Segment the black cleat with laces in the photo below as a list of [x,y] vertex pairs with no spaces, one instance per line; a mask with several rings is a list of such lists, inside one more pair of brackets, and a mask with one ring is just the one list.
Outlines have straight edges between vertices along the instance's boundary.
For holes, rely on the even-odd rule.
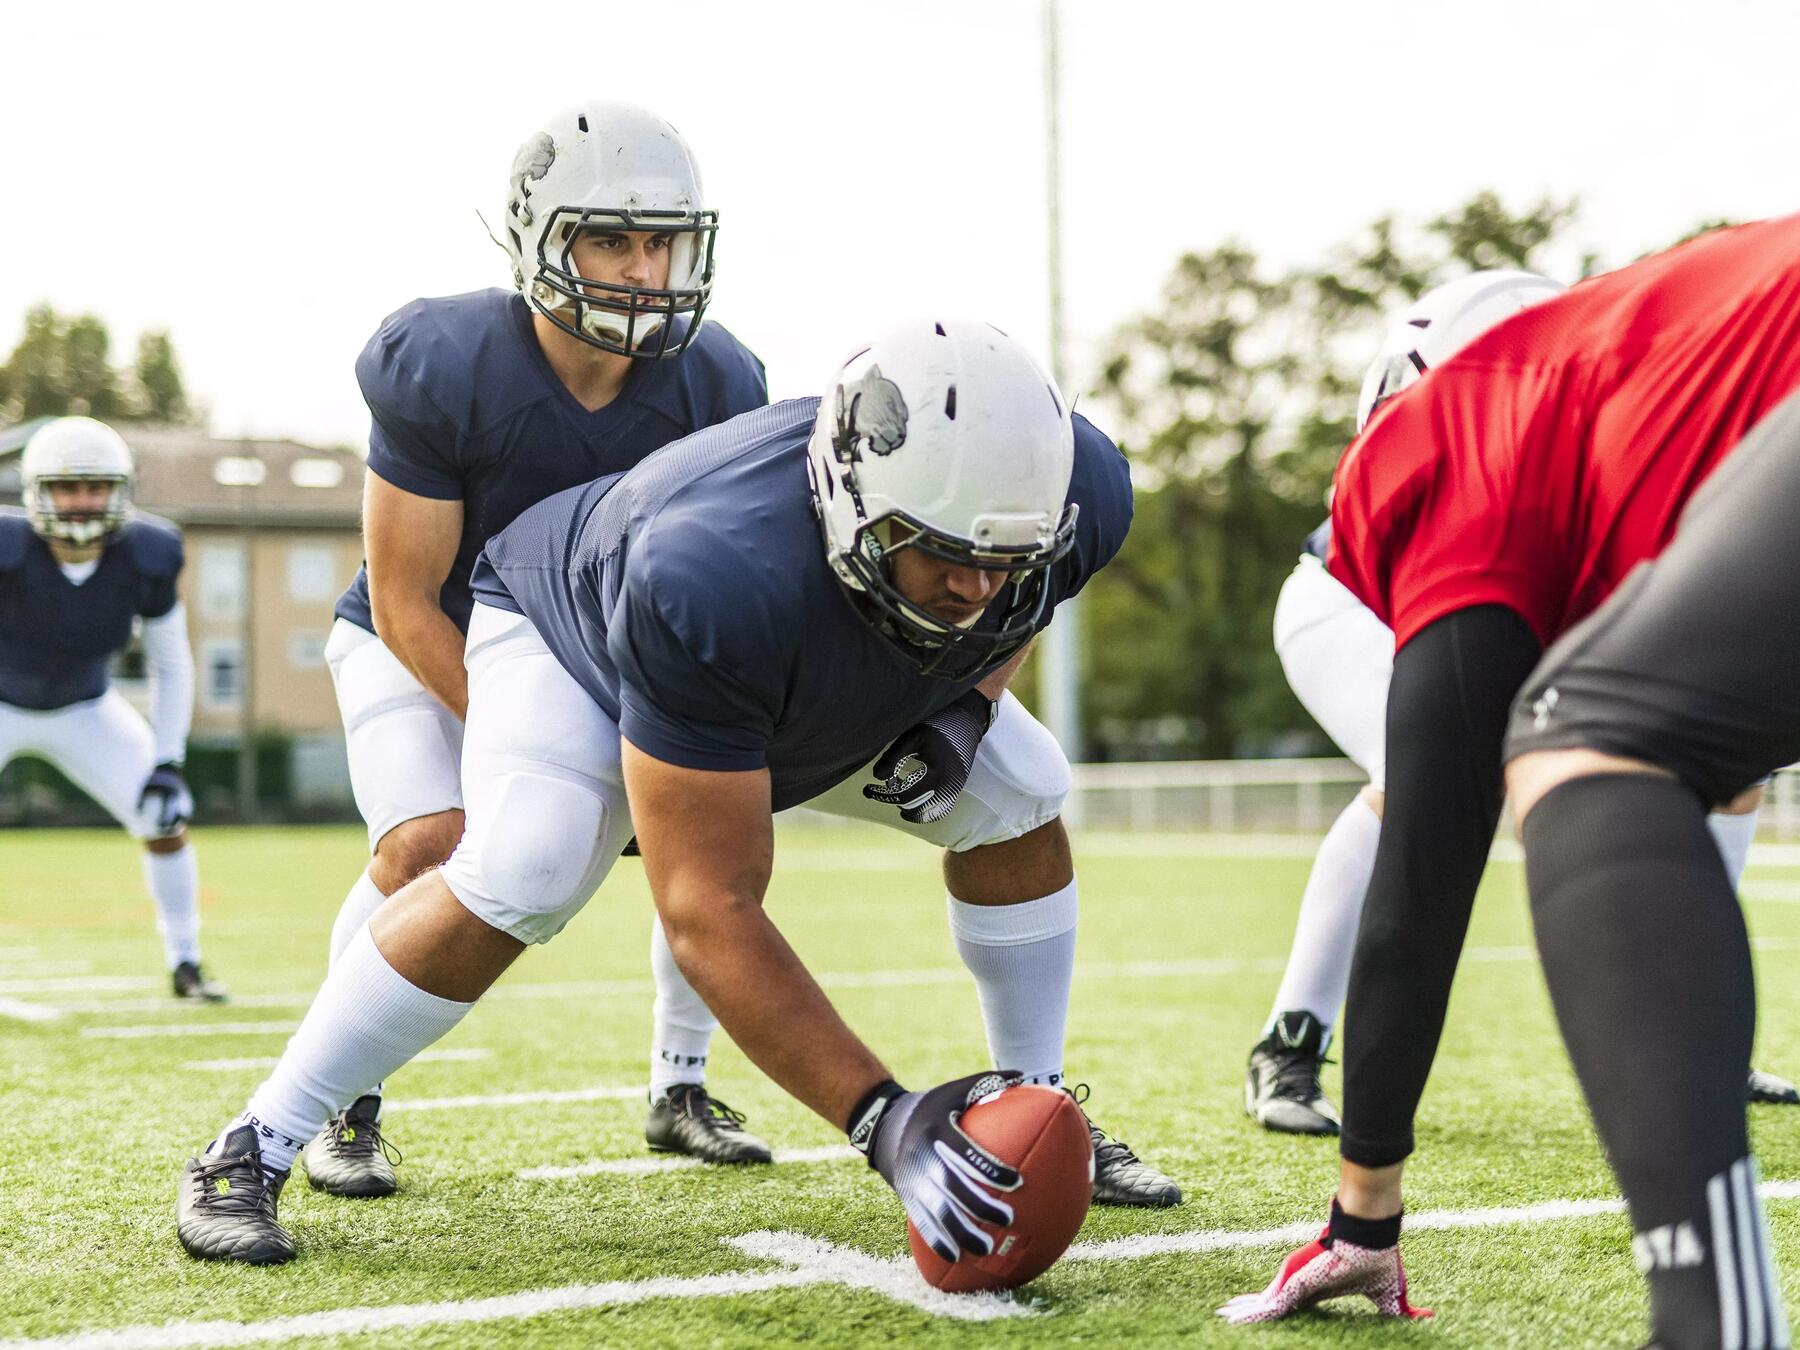
[[652,1150],[684,1154],[712,1164],[768,1164],[773,1158],[766,1143],[742,1129],[745,1116],[708,1094],[703,1084],[676,1084],[652,1103],[645,1128],[646,1141]]
[[1160,1208],[1178,1205],[1183,1197],[1180,1188],[1175,1181],[1140,1159],[1127,1144],[1110,1136],[1092,1121],[1084,1109],[1090,1090],[1085,1083],[1066,1090],[1083,1111],[1094,1150],[1094,1181],[1093,1204],[1105,1206]]
[[1800,1104],[1800,1092],[1793,1083],[1776,1075],[1751,1068],[1748,1076],[1747,1099],[1752,1103],[1791,1105]]
[[1310,1012],[1292,1011],[1279,1014],[1267,1037],[1253,1048],[1248,1063],[1244,1096],[1246,1112],[1269,1130],[1293,1134],[1338,1135],[1339,1113],[1324,1094],[1320,1081],[1324,1056],[1325,1028]]
[[223,1003],[228,1001],[228,991],[223,984],[207,975],[195,961],[185,961],[178,964],[171,973],[172,992],[176,998],[211,1003]]
[[264,1170],[255,1130],[247,1124],[230,1131],[216,1152],[190,1159],[185,1166],[178,1191],[176,1212],[179,1242],[195,1258],[265,1265],[287,1262],[296,1255],[295,1243],[276,1218],[277,1201],[288,1174],[271,1175]]
[[310,1187],[339,1197],[372,1198],[390,1195],[398,1188],[394,1165],[402,1161],[399,1151],[383,1135],[379,1126],[380,1096],[364,1094],[324,1127],[300,1153]]

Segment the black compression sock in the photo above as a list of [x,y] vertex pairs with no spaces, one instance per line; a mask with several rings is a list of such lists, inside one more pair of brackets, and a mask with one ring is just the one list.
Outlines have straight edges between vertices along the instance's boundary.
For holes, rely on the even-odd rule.
[[1753,972],[1743,917],[1695,793],[1672,779],[1644,774],[1611,774],[1573,780],[1550,791],[1531,810],[1522,828],[1534,925],[1552,1002],[1596,1126],[1630,1208],[1637,1262],[1649,1279],[1657,1342],[1686,1350],[1736,1344],[1747,1350],[1788,1343],[1748,1152],[1744,1092],[1755,1020]]
[[1385,1249],[1398,1244],[1403,1216],[1399,1214],[1383,1219],[1368,1219],[1349,1214],[1342,1209],[1338,1201],[1334,1196],[1325,1241],[1327,1246],[1339,1240],[1368,1249]]

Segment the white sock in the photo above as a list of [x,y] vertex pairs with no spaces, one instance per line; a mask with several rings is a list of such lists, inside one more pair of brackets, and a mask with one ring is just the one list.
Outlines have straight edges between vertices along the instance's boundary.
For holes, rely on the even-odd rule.
[[1346,993],[1359,919],[1372,873],[1382,820],[1359,795],[1342,811],[1318,849],[1305,889],[1288,962],[1264,1031],[1266,1036],[1282,1012],[1307,1011],[1320,1022],[1327,1042]]
[[1021,1071],[1029,1082],[1058,1086],[1063,1078],[1064,1036],[1074,961],[1078,912],[1078,882],[1074,881],[1047,897],[1012,905],[973,905],[947,895],[949,924],[960,956],[975,979],[993,1066]]
[[198,962],[200,958],[197,858],[190,843],[172,853],[143,852],[143,871],[147,886],[156,908],[158,928],[163,940],[168,967],[172,970],[184,961]]
[[364,927],[340,955],[272,1073],[253,1094],[245,1111],[228,1125],[219,1138],[243,1123],[257,1126],[265,1169],[278,1172],[290,1169],[296,1152],[338,1111],[453,1029],[474,1005],[440,998],[415,987],[389,966]]
[[1716,811],[1709,814],[1708,824],[1719,849],[1734,891],[1739,887],[1754,839],[1760,810],[1754,810],[1744,814],[1734,815]]
[[650,1096],[653,1102],[677,1083],[704,1083],[710,1041],[719,1024],[711,1011],[682,974],[669,946],[659,918],[653,921],[651,941],[651,965],[656,991],[653,1036],[650,1059]]
[[351,940],[387,898],[378,888],[366,868],[349,892],[335,920],[330,939],[330,960],[334,964]]

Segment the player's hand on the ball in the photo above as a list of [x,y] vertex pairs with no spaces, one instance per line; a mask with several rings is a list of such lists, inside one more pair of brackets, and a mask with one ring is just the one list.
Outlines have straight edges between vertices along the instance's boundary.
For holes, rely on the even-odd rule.
[[1010,1224],[1014,1211],[999,1195],[1019,1186],[1019,1173],[971,1140],[957,1124],[961,1113],[972,1104],[1021,1080],[1017,1072],[992,1071],[965,1077],[922,1092],[907,1092],[891,1081],[871,1091],[848,1125],[851,1143],[866,1154],[870,1163],[898,1193],[907,1216],[927,1244],[945,1260],[955,1262],[965,1252],[986,1256],[993,1250],[993,1238],[978,1224]]
[[968,780],[980,742],[991,725],[997,705],[978,690],[970,689],[953,703],[898,737],[873,764],[872,773],[883,781],[863,787],[864,797],[900,808],[902,818],[912,823],[934,823],[947,816]]
[[138,809],[154,835],[171,835],[183,828],[191,818],[194,807],[193,799],[176,763],[166,762],[156,766],[143,785],[138,802]]
[[1351,1295],[1368,1296],[1381,1314],[1394,1317],[1421,1318],[1432,1316],[1431,1310],[1412,1307],[1408,1301],[1406,1278],[1398,1246],[1378,1249],[1364,1248],[1339,1240],[1327,1248],[1322,1237],[1288,1255],[1270,1285],[1261,1292],[1237,1296],[1218,1309],[1218,1315],[1235,1324],[1278,1320],[1324,1300]]

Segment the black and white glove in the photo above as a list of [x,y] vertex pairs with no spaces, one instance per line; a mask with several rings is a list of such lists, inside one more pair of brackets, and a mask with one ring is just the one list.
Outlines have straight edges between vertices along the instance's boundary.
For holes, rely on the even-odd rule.
[[959,1079],[922,1092],[908,1092],[890,1080],[871,1090],[853,1113],[847,1129],[851,1142],[895,1190],[908,1217],[928,1245],[944,1260],[955,1262],[964,1252],[988,1255],[994,1248],[991,1236],[977,1225],[982,1222],[1004,1227],[1012,1221],[1013,1209],[995,1193],[1016,1190],[1020,1180],[1017,1170],[1001,1162],[965,1134],[957,1123],[964,1109],[1022,1079],[1015,1071],[991,1071]]
[[876,759],[871,772],[883,782],[863,786],[864,797],[900,808],[901,817],[910,823],[933,824],[948,815],[968,780],[981,741],[995,718],[997,705],[976,689],[970,689],[953,703],[901,735]]
[[154,836],[172,836],[183,828],[192,817],[194,806],[192,795],[182,776],[178,764],[166,761],[156,766],[143,785],[138,802],[138,813]]

